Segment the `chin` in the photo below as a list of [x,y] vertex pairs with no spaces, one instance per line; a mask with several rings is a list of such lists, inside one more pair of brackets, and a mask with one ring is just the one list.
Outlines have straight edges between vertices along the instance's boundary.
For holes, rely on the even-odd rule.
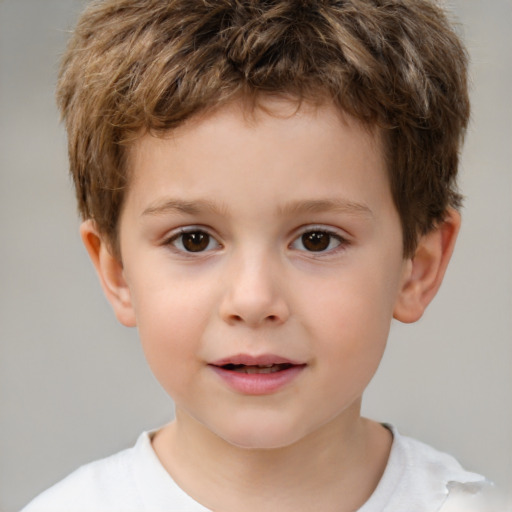
[[224,441],[236,447],[251,450],[271,450],[283,448],[293,445],[302,439],[306,434],[296,424],[287,428],[282,423],[277,425],[269,424],[263,424],[263,422],[255,422],[249,425],[232,424],[228,431],[216,432]]

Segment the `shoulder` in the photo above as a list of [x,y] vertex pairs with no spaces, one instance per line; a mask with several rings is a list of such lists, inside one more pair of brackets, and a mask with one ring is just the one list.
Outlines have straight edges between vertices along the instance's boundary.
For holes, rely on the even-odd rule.
[[134,447],[122,451],[114,455],[82,466],[64,479],[38,496],[24,508],[21,512],[82,512],[120,510],[127,512],[143,509],[138,501],[136,479],[133,470],[136,460],[140,457],[141,445],[144,441],[145,432],[139,439]]
[[[465,470],[453,456],[442,452],[424,443],[396,433],[397,439],[404,453],[408,475],[404,479],[405,485],[402,489],[402,499],[413,500],[408,489],[412,490],[418,496],[423,496],[425,501],[431,508],[434,503],[436,507],[429,509],[441,512],[481,512],[512,511],[512,505],[493,483],[480,474]],[[413,510],[424,510],[419,507]]]
[[392,431],[394,438],[392,447],[387,466],[377,488],[367,504],[359,512],[372,512],[377,510],[387,512],[433,512],[444,511],[443,505],[447,502],[449,496],[456,491],[460,495],[473,495],[482,493],[492,485],[481,475],[464,469],[454,457],[417,440],[402,435],[393,427],[385,425]]
[[451,455],[438,450],[420,441],[400,434],[395,429],[394,432],[397,447],[402,454],[409,470],[423,478],[428,475],[432,476],[436,479],[445,482],[473,483],[486,481],[482,475],[464,469],[458,461]]
[[153,512],[162,510],[184,512],[208,512],[205,508],[180,489],[161,464],[151,445],[151,433],[145,432],[139,436],[135,446],[108,457],[83,466],[33,500],[20,512]]

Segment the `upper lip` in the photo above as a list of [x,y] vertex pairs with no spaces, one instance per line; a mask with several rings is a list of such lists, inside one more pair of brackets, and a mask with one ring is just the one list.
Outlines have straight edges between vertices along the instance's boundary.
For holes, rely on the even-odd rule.
[[236,354],[211,362],[210,365],[221,367],[229,364],[234,365],[257,366],[267,366],[277,364],[304,365],[305,363],[301,361],[298,361],[277,355],[271,354],[264,354],[256,356],[245,354]]

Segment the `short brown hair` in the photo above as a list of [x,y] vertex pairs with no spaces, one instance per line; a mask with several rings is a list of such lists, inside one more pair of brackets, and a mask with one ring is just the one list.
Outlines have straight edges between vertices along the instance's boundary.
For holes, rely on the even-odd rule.
[[405,255],[412,255],[418,237],[443,220],[447,208],[461,206],[456,184],[459,153],[469,116],[466,52],[441,6],[426,0],[95,0],[83,12],[63,58],[57,92],[58,102],[68,131],[70,164],[82,218],[94,218],[99,229],[116,248],[118,222],[128,181],[126,154],[130,141],[145,132],[164,132],[175,128],[194,115],[241,97],[258,97],[262,94],[283,94],[299,101],[329,101],[367,125],[382,128],[392,195],[402,222]]

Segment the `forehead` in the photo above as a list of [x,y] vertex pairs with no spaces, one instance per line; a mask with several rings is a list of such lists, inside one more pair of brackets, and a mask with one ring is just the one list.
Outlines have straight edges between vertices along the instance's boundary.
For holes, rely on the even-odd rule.
[[[205,141],[215,138],[217,144],[231,145],[235,136],[239,135],[242,127],[247,136],[251,138],[254,146],[259,142],[258,138],[266,133],[267,137],[285,143],[292,140],[306,130],[320,134],[326,139],[336,139],[340,134],[347,140],[347,134],[351,135],[349,143],[354,147],[358,147],[362,154],[374,153],[384,161],[385,154],[382,131],[378,126],[366,124],[345,112],[329,101],[317,98],[315,102],[296,99],[292,97],[260,94],[256,97],[246,97],[216,106],[193,116],[174,129],[164,132],[142,133],[127,146],[128,173],[131,181],[132,173],[143,164],[145,159],[151,157],[150,153],[157,153],[165,146],[187,146],[190,151],[200,151]],[[245,140],[246,144],[251,145],[251,140]],[[255,129],[264,126],[264,131]]]
[[[340,180],[346,189],[357,188],[359,195],[363,191],[380,193],[379,187],[389,189],[381,135],[376,129],[368,127],[329,103],[313,104],[309,102],[299,102],[284,98],[271,97],[259,102],[236,101],[193,117],[172,131],[161,134],[146,134],[138,138],[130,147],[128,156],[129,184],[125,204],[135,192],[140,201],[144,195],[145,210],[152,195],[165,195],[171,183],[181,196],[214,194],[220,198],[229,190],[234,193],[246,194],[249,187],[261,187],[265,196],[277,204],[280,198],[291,198],[290,188],[301,189],[305,195],[308,187],[323,199],[328,198],[334,182]],[[263,189],[261,180],[272,183],[272,190]],[[368,177],[363,182],[362,175]]]

